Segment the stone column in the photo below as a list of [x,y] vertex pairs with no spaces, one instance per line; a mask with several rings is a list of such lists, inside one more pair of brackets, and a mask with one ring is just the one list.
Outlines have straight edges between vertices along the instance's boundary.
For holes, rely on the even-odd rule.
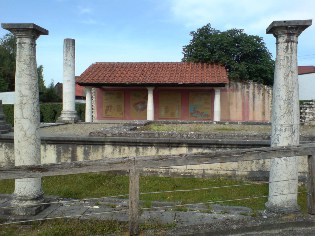
[[[284,146],[299,145],[299,105],[298,84],[297,61],[297,49],[298,37],[304,29],[311,25],[311,20],[305,21],[301,20],[295,21],[274,21],[267,29],[267,34],[273,34],[276,38],[276,56],[274,80],[273,92],[272,123],[271,146]],[[284,212],[297,211],[299,208],[297,202],[298,180],[298,161],[296,157],[284,157],[271,160],[269,192],[268,202],[266,204],[267,210],[274,212]]]
[[85,122],[92,122],[92,96],[91,87],[85,87],[86,97],[86,103],[85,118]]
[[214,116],[213,120],[216,121],[220,121],[221,110],[220,97],[220,89],[218,88],[215,89],[214,105]]
[[[6,29],[13,33],[17,40],[16,64],[15,85],[14,123],[14,145],[15,165],[35,165],[41,163],[40,147],[41,143],[39,132],[40,119],[39,104],[39,98],[38,81],[36,57],[36,39],[41,35],[48,35],[48,31],[34,24],[2,24],[2,28]],[[41,178],[27,178],[15,180],[15,184],[14,199],[11,204],[15,207],[14,213],[22,215],[35,214],[36,208],[31,208],[43,201],[43,194],[41,186]]]
[[58,119],[58,122],[67,123],[74,123],[78,121],[79,119],[77,113],[75,109],[75,40],[73,39],[65,39],[64,42],[64,46],[63,51],[64,55],[63,74],[63,109],[61,115]]
[[147,120],[154,120],[154,102],[153,93],[154,87],[147,87],[148,91],[147,109]]

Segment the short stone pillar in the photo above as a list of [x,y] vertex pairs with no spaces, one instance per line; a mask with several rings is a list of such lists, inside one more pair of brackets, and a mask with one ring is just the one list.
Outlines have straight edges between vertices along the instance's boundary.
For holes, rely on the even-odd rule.
[[153,93],[154,87],[147,87],[148,92],[147,105],[147,120],[154,120],[154,100]]
[[[311,25],[311,20],[299,20],[295,21],[274,21],[267,29],[267,34],[273,34],[276,38],[276,46],[277,44],[273,92],[272,117],[272,123],[271,146],[287,146],[299,144],[299,109],[297,51],[298,37],[304,29]],[[267,210],[274,212],[284,212],[297,211],[299,208],[297,203],[298,181],[298,161],[297,157],[284,157],[271,160],[270,174],[269,193],[268,201],[266,204]]]
[[220,96],[221,90],[218,88],[215,89],[214,106],[214,116],[213,121],[220,121],[221,113],[221,111]]
[[[15,83],[14,125],[14,145],[15,165],[35,165],[41,163],[40,147],[41,143],[39,132],[40,120],[38,80],[36,56],[36,39],[41,35],[48,35],[48,31],[34,24],[2,24],[2,28],[6,29],[14,34],[17,40],[16,66]],[[15,180],[15,185],[14,198],[11,205],[14,207],[13,213],[20,215],[31,215],[36,214],[39,209],[38,206],[43,200],[43,194],[41,186],[41,178],[26,178]]]
[[86,99],[85,117],[85,122],[92,122],[92,90],[91,92],[92,88],[90,87],[85,87]]
[[75,40],[73,39],[65,39],[64,41],[63,56],[64,54],[63,75],[63,109],[61,115],[57,120],[58,122],[67,123],[74,123],[78,121],[79,119],[77,113],[75,109]]

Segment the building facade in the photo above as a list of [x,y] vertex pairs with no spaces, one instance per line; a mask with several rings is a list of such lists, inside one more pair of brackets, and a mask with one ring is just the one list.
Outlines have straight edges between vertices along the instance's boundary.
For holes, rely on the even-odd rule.
[[271,89],[268,87],[251,83],[244,84],[240,83],[230,83],[224,66],[199,63],[176,62],[166,63],[160,63],[153,62],[149,63],[94,63],[76,79],[78,84],[86,88],[87,116],[92,116],[91,121],[114,120],[191,120],[214,121],[270,121]]
[[315,100],[315,94],[314,90],[315,86],[315,66],[299,66],[298,69],[299,90],[299,100]]

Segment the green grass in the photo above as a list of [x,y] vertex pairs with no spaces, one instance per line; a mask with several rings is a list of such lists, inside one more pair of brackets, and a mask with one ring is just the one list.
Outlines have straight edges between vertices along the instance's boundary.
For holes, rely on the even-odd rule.
[[[17,224],[19,223],[4,225],[0,225],[0,236],[15,236],[19,235],[28,236],[74,236],[97,235],[105,235],[119,233],[119,235],[129,235],[128,230],[128,222],[109,221],[93,219],[88,220],[70,219],[49,219],[51,220],[38,221],[23,223]],[[139,225],[140,232],[144,230],[165,230],[170,229],[176,227],[175,223],[162,224],[156,223],[145,223]]]
[[[247,125],[239,124],[182,124],[156,124],[152,124],[144,126],[138,129],[141,131],[149,131],[156,132],[156,131],[160,132],[164,131],[165,132],[194,132],[209,133],[213,132],[224,133],[233,133],[238,134],[236,133],[249,134],[271,134],[271,125],[253,125],[245,124]],[[315,129],[315,125],[302,125],[300,128],[301,135],[309,135],[313,136]]]
[[[100,173],[96,174],[86,174],[62,176],[44,177],[42,181],[43,186],[43,190],[46,195],[60,196],[60,197],[81,199],[84,198],[96,198],[108,196],[114,196],[124,194],[128,194],[129,176],[125,175],[108,173]],[[159,193],[157,194],[144,194],[139,197],[144,201],[144,206],[150,206],[152,201],[163,201],[178,202],[182,204],[198,203],[203,202],[212,202],[243,198],[254,196],[268,195],[268,184],[254,184],[249,186],[243,186],[186,192]],[[203,188],[234,185],[241,185],[246,182],[223,178],[177,178],[149,176],[141,176],[140,183],[140,192],[158,192],[168,190],[175,190],[182,189],[186,190],[198,188]],[[258,198],[249,200],[235,201],[229,201],[222,204],[231,205],[238,205],[250,207],[254,210],[259,210],[264,209],[264,204],[267,198]],[[12,193],[14,190],[14,180],[2,180],[0,183],[0,193]],[[299,199],[302,209],[305,209],[306,201],[306,193],[299,194]],[[300,191],[305,191],[305,187],[300,187]]]
[[[128,189],[129,179],[128,175],[124,175],[109,173],[99,173],[97,174],[88,174],[48,177],[43,177],[43,189],[46,195],[51,195],[69,198],[86,198],[112,196],[124,194],[128,194]],[[0,235],[23,235],[22,231],[33,232],[25,235],[87,235],[111,233],[116,231],[123,232],[127,230],[126,225],[118,222],[88,221],[83,222],[74,220],[53,220],[51,221],[34,223],[26,226],[17,225],[5,226],[0,226]],[[267,184],[252,184],[254,185],[186,192],[178,192],[140,195],[144,207],[151,207],[153,201],[164,201],[177,202],[180,204],[199,203],[204,202],[207,209],[211,212],[211,206],[208,202],[212,202],[243,198],[254,196],[268,195],[268,188]],[[246,182],[222,178],[178,178],[147,176],[142,176],[140,180],[140,192],[156,192],[168,190],[189,189],[203,188],[232,185],[240,185]],[[223,205],[233,205],[246,206],[252,208],[254,212],[264,209],[264,205],[267,200],[266,198],[258,198],[248,200],[224,202]],[[14,189],[14,181],[10,180],[0,181],[0,193],[12,193]],[[306,212],[306,193],[300,193],[298,200],[302,210]],[[184,206],[178,206],[176,209],[184,212],[188,209]],[[162,227],[160,226],[144,225],[143,228],[148,227]],[[299,190],[305,192],[305,187],[300,187]]]
[[270,133],[271,127],[267,125],[246,125],[230,124],[226,125],[222,124],[152,124],[141,127],[140,130],[145,131],[161,131],[172,132],[170,131],[179,132],[244,132],[257,132]]
[[[89,220],[67,219],[55,219],[51,220],[39,221],[26,224],[13,224],[0,226],[0,236],[14,236],[18,235],[37,236],[74,236],[97,235],[104,235],[116,233],[126,233],[122,235],[130,235],[127,233],[128,229],[128,222],[107,221],[101,220]],[[174,224],[167,224],[163,225],[157,224],[140,224],[140,230],[159,229],[166,229],[171,228],[175,226]]]

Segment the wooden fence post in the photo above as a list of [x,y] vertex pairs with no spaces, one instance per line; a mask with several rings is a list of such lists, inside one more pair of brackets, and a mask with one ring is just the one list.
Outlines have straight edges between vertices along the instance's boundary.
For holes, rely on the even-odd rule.
[[130,168],[129,179],[129,231],[130,235],[138,235],[139,233],[139,174],[139,169],[137,169],[135,163],[132,164]]
[[315,213],[315,185],[314,187],[315,181],[315,156],[312,154],[315,154],[314,150],[311,155],[308,156],[308,194],[307,201],[308,213],[314,215]]

